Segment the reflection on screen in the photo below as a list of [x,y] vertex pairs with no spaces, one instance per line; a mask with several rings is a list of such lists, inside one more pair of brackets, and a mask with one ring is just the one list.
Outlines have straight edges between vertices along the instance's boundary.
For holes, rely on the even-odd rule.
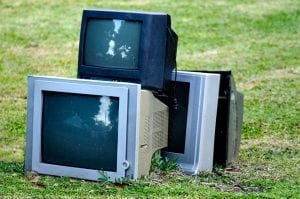
[[119,20],[115,19],[114,20],[102,19],[89,19],[88,22],[86,31],[84,59],[84,64],[88,65],[99,66],[103,66],[117,68],[137,69],[138,63],[139,47],[141,27],[141,23],[134,21]]
[[113,97],[64,93],[43,91],[42,134],[42,162],[52,164],[75,167],[109,171],[116,171],[117,159],[118,122],[119,98]]

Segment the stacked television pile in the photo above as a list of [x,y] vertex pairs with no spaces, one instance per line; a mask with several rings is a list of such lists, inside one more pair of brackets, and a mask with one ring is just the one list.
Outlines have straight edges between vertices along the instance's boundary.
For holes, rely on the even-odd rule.
[[243,107],[243,95],[236,91],[232,74],[228,71],[219,72],[177,71],[176,63],[177,36],[171,28],[170,16],[162,13],[145,13],[96,10],[84,10],[82,20],[79,51],[78,70],[78,79],[38,76],[28,76],[28,102],[25,171],[34,171],[38,173],[57,176],[67,176],[90,180],[99,180],[105,176],[113,181],[120,178],[126,178],[135,179],[149,174],[152,155],[156,151],[160,149],[163,156],[176,160],[180,168],[186,173],[195,174],[205,170],[211,171],[215,164],[226,166],[236,159],[239,148]]

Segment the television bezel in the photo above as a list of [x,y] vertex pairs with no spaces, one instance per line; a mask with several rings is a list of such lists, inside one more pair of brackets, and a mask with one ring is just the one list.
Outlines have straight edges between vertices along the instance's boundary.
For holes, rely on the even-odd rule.
[[[220,78],[219,74],[211,74],[183,71],[177,71],[177,82],[187,82],[190,86],[189,90],[188,109],[186,128],[185,144],[184,153],[177,153],[163,150],[161,155],[176,160],[180,168],[185,172],[189,174],[196,174],[202,171],[211,171],[213,166],[214,141],[215,135],[215,130],[219,85]],[[173,76],[176,76],[175,72],[173,72]]]
[[[136,178],[138,174],[138,147],[139,137],[138,133],[139,125],[139,119],[137,116],[140,110],[140,98],[141,86],[138,84],[128,83],[110,82],[90,80],[83,80],[67,78],[63,78],[40,76],[28,76],[28,93],[27,124],[26,143],[25,166],[25,172],[35,171],[38,173],[59,176],[67,176],[91,180],[98,180],[104,177],[100,175],[98,170],[69,167],[57,165],[43,165],[40,161],[40,150],[37,145],[38,139],[35,135],[41,132],[37,121],[40,123],[41,117],[41,92],[44,90],[56,91],[57,86],[62,87],[59,91],[67,92],[70,87],[81,94],[106,95],[120,97],[119,107],[127,107],[126,110],[122,108],[122,113],[118,112],[122,118],[119,128],[120,130],[118,134],[118,143],[117,172],[104,171],[107,176],[113,181],[117,179],[125,177],[132,178]],[[40,165],[42,165],[42,169],[38,168]],[[52,86],[56,87],[55,90]]]
[[[144,12],[121,11],[107,10],[98,10],[88,9],[83,11],[80,35],[78,61],[78,78],[95,79],[101,79],[106,78],[110,80],[125,81],[143,84],[142,85],[143,88],[158,90],[163,90],[165,85],[166,78],[171,79],[171,70],[175,67],[175,63],[170,67],[166,60],[170,60],[167,53],[168,43],[168,35],[172,34],[176,42],[177,47],[177,36],[171,29],[170,15],[164,13]],[[131,21],[137,21],[141,22],[141,27],[139,47],[139,51],[137,69],[116,68],[116,67],[99,66],[85,65],[84,58],[85,40],[88,21],[89,18],[98,19],[115,19]],[[165,77],[168,72],[170,77]],[[155,48],[155,51],[151,50]]]

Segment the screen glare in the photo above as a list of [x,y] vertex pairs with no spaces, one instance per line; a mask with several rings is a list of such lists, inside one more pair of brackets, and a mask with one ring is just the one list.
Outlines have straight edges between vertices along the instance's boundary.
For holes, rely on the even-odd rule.
[[118,122],[119,98],[115,97],[88,95],[53,92],[43,91],[43,98],[42,127],[42,162],[51,164],[91,169],[109,171],[116,171],[117,163],[117,158]]
[[111,20],[105,19],[89,19],[87,25],[85,42],[84,63],[86,65],[99,66],[103,67],[131,69],[138,69],[139,44],[140,42],[141,22],[135,21],[119,20],[115,19]]

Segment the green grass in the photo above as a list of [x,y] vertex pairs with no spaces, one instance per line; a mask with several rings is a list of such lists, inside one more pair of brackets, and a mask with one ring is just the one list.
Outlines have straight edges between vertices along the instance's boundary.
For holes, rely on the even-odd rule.
[[[173,1],[169,0],[104,1],[100,0],[72,1],[4,0],[0,0],[0,198],[33,197],[45,198],[130,197],[140,196],[149,197],[234,198],[300,198],[300,138],[299,133],[300,123],[300,1],[294,0],[214,0],[210,1],[198,0]],[[245,94],[245,108],[243,133],[239,160],[231,170],[219,169],[212,173],[202,173],[196,176],[188,176],[173,170],[156,159],[157,165],[167,169],[167,171],[156,170],[148,177],[134,182],[130,181],[113,185],[109,183],[103,184],[65,178],[32,175],[24,176],[23,172],[26,120],[26,76],[30,74],[49,75],[65,77],[76,77],[77,67],[78,45],[82,8],[104,8],[168,12],[172,17],[172,26],[179,36],[178,55],[177,59],[179,69],[223,70],[232,70],[239,90]]]

